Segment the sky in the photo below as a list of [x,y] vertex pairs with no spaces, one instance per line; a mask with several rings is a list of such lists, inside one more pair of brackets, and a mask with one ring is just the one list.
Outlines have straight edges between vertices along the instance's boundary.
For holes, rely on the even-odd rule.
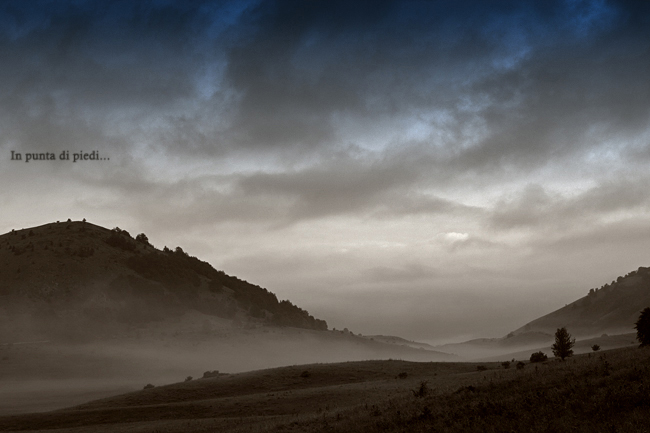
[[[0,5],[0,232],[71,218],[146,234],[154,247],[178,247],[230,274],[266,288],[337,328],[365,334],[387,334],[436,343],[479,337],[498,337],[585,295],[589,291],[650,262],[650,3],[635,1],[336,1],[23,1],[4,0]],[[26,159],[31,154],[51,154],[52,160]],[[101,158],[73,161],[74,153]]]

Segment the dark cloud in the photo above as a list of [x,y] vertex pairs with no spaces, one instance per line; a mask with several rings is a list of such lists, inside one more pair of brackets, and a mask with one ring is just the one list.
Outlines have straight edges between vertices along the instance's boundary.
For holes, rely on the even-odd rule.
[[[232,4],[163,2],[43,3],[32,9],[17,1],[4,4],[1,21],[7,24],[0,45],[7,67],[3,68],[2,118],[10,125],[20,118],[46,134],[81,124],[94,133],[94,142],[105,142],[113,134],[129,135],[131,141],[151,141],[154,148],[172,154],[215,157],[249,148],[256,152],[272,152],[289,146],[292,153],[325,154],[358,137],[345,137],[339,127],[342,118],[369,132],[405,114],[412,117],[431,112],[447,113],[448,121],[428,125],[435,130],[445,129],[448,140],[428,143],[442,159],[453,159],[459,171],[503,164],[544,164],[549,158],[570,155],[595,123],[610,131],[644,129],[648,118],[648,57],[647,30],[638,5],[595,2],[510,2],[459,4],[452,2],[317,2],[265,1],[234,9]],[[44,137],[23,137],[7,128],[5,143],[45,143]],[[59,140],[82,144],[82,139],[63,134]]]
[[203,63],[212,59],[204,53],[210,20],[194,5],[169,2],[163,4],[123,2],[74,3],[54,2],[5,2],[0,10],[0,20],[8,24],[0,37],[0,49],[3,59],[0,77],[4,83],[0,92],[0,113],[3,124],[3,147],[40,148],[67,146],[88,148],[99,144],[106,150],[126,151],[135,144],[133,135],[161,125],[165,120],[160,117],[184,110],[198,95],[196,79],[203,71]]

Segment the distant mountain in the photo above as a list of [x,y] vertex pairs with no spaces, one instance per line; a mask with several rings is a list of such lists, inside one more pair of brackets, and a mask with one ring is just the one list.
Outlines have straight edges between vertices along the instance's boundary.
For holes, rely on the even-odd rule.
[[279,301],[276,295],[262,288],[215,269],[209,264],[187,254],[180,248],[159,250],[150,244],[146,235],[131,236],[127,231],[116,228],[111,230],[83,221],[68,220],[10,232],[0,236],[0,333],[11,335],[11,342],[23,335],[58,336],[85,333],[108,335],[120,327],[140,325],[183,314],[191,309],[212,317],[231,320],[234,326],[269,325],[286,326],[316,330],[327,330],[327,323],[312,316],[287,300]]
[[610,283],[590,290],[587,295],[551,313],[534,320],[509,334],[508,337],[519,336],[531,332],[546,333],[552,336],[558,327],[566,327],[575,337],[588,337],[599,336],[603,334],[618,334],[634,332],[634,325],[643,309],[650,306],[650,268],[641,267],[623,276],[619,277]]
[[434,346],[425,343],[408,340],[401,337],[395,336],[375,335],[372,335],[363,337],[376,341],[391,344],[414,348],[417,349],[431,350],[435,350]]

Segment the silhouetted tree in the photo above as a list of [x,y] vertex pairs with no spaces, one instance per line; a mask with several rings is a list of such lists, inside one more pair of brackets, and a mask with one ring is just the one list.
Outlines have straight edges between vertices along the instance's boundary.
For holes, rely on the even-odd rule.
[[135,239],[136,241],[142,243],[146,245],[150,245],[149,242],[148,237],[143,233],[141,233],[137,235]]
[[562,360],[573,355],[573,351],[572,348],[575,343],[575,339],[572,339],[571,336],[565,327],[556,330],[555,337],[555,342],[551,347],[554,355],[561,358]]
[[594,352],[600,350],[600,346],[597,344],[595,344],[591,346],[591,348]]
[[640,347],[650,346],[650,307],[646,307],[641,313],[638,320],[635,324],[635,328],[637,331],[637,338],[640,343]]

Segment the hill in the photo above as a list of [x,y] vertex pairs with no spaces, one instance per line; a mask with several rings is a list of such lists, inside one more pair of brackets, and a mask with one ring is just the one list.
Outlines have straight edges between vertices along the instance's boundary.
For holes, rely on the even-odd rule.
[[624,276],[620,276],[616,280],[597,288],[590,289],[587,295],[557,310],[530,322],[508,335],[520,335],[530,332],[537,332],[553,335],[557,328],[566,327],[574,336],[586,338],[608,334],[617,334],[628,333],[632,331],[641,311],[650,305],[650,267],[641,267]]
[[188,311],[197,311],[211,317],[229,320],[236,326],[253,325],[274,325],[327,331],[327,323],[312,316],[287,300],[279,301],[276,295],[262,288],[215,269],[211,265],[185,253],[181,247],[157,249],[151,245],[144,233],[133,237],[125,230],[117,228],[111,230],[83,221],[69,221],[12,231],[0,237],[0,340],[15,341],[26,338],[70,338],[81,333],[90,334],[93,338],[114,333],[118,330],[182,315]]
[[364,337],[372,340],[392,344],[419,349],[432,350],[436,350],[432,345],[425,343],[408,340],[397,336],[374,335],[364,336]]
[[485,338],[436,346],[435,350],[456,354],[467,359],[477,360],[482,359],[507,359],[511,357],[527,359],[530,354],[539,350],[550,352],[550,347],[554,340],[555,331],[559,328],[566,327],[572,335],[578,339],[578,346],[587,351],[593,343],[586,345],[591,341],[602,337],[603,348],[624,347],[635,341],[627,335],[621,338],[608,338],[608,336],[629,334],[634,331],[634,325],[643,309],[650,306],[650,268],[641,267],[599,288],[590,289],[587,295],[559,309],[532,321],[500,338]]

